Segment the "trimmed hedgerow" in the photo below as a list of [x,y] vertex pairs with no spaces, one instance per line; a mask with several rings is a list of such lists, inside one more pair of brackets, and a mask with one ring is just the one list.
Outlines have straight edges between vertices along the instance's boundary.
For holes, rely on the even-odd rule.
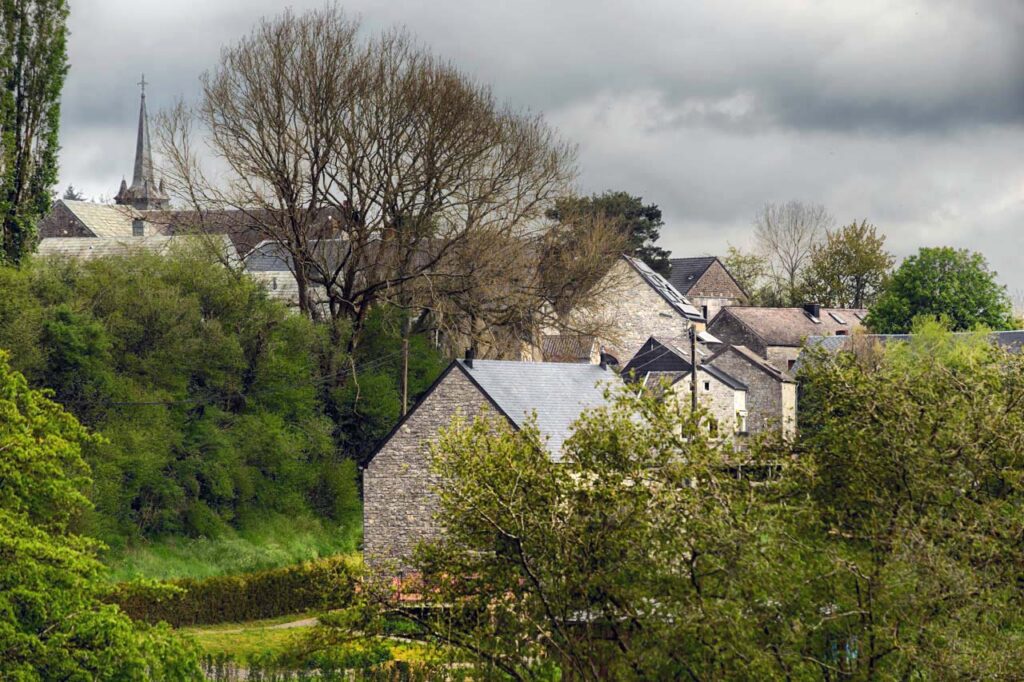
[[150,623],[166,622],[175,627],[258,620],[310,610],[336,608],[350,603],[355,589],[354,575],[344,557],[333,557],[282,568],[252,573],[213,577],[201,580],[185,579],[163,583],[145,582],[122,583],[114,587],[107,598],[134,619]]

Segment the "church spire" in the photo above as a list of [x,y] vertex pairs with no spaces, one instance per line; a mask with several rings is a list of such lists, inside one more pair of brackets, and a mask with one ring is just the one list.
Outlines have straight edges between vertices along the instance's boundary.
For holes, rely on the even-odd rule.
[[168,201],[155,180],[153,172],[153,165],[146,107],[145,87],[147,83],[143,74],[139,84],[141,91],[135,160],[131,186],[126,189],[122,186],[115,199],[116,203],[130,205],[139,210],[163,209],[167,207]]

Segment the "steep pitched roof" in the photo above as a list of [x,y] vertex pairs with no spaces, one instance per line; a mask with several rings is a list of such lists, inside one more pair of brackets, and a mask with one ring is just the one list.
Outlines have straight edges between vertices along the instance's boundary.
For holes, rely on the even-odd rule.
[[562,446],[570,434],[572,426],[584,410],[608,405],[604,392],[609,383],[617,383],[619,378],[615,374],[596,365],[577,363],[526,362],[491,360],[474,360],[471,368],[464,360],[457,360],[459,367],[517,428],[521,428],[532,414],[536,413],[537,425],[542,435],[547,438],[547,445],[554,461],[560,459]]
[[716,351],[712,357],[707,361],[706,365],[714,366],[714,362],[723,355],[727,353],[734,353],[775,380],[784,383],[796,383],[792,377],[765,360],[744,345],[734,345],[726,344]]
[[800,347],[804,340],[812,336],[829,336],[848,334],[863,328],[862,321],[868,310],[857,309],[820,308],[820,313],[815,319],[803,308],[770,308],[735,306],[725,306],[709,324],[709,329],[713,334],[715,327],[724,316],[732,316],[760,338],[766,345]]
[[[130,207],[74,200],[67,200],[61,199],[60,202],[84,224],[87,229],[100,238],[131,238],[133,234],[132,229],[132,222],[135,218],[142,217],[141,213]],[[163,231],[147,222],[147,227],[157,232]]]
[[714,255],[704,257],[674,258],[669,260],[671,267],[669,277],[670,283],[679,291],[684,294],[688,294],[692,287],[717,259]]
[[[671,377],[673,383],[688,375],[692,369],[689,354],[688,340],[684,337],[673,339],[667,339],[651,336],[634,358],[623,369],[623,375],[628,377],[631,373],[638,378],[643,376],[646,384],[649,377]],[[697,349],[699,359],[698,369],[706,372],[715,379],[736,390],[747,390],[747,386],[724,371],[709,364],[710,360],[705,363],[704,358],[713,356],[703,345],[698,344]]]
[[546,334],[541,337],[541,348],[543,360],[549,362],[590,362],[595,340],[594,335],[578,334]]
[[656,291],[676,312],[692,321],[705,321],[702,313],[683,295],[664,278],[653,270],[643,261],[628,255],[623,255],[623,257],[650,287]]

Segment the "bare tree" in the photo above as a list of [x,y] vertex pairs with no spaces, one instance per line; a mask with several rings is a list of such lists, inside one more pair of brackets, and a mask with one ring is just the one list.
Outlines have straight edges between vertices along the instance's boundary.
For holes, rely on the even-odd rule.
[[[259,23],[248,37],[223,50],[218,66],[202,78],[202,99],[194,109],[181,104],[162,115],[159,125],[170,191],[194,209],[199,230],[204,216],[227,209],[243,213],[250,228],[280,245],[288,255],[297,281],[301,308],[310,315],[350,320],[357,331],[371,306],[387,301],[415,312],[450,307],[443,299],[463,293],[488,256],[500,251],[509,263],[521,261],[549,204],[566,191],[575,174],[574,151],[541,118],[498,105],[490,91],[416,44],[407,34],[395,30],[362,42],[358,26],[335,7],[299,14],[289,12]],[[200,132],[219,172],[215,174],[204,168]]]
[[769,275],[773,285],[776,304],[793,305],[800,303],[802,274],[810,260],[812,250],[826,231],[834,226],[835,220],[821,204],[806,204],[796,201],[790,201],[784,204],[767,203],[754,219],[755,237],[759,250],[768,263]]

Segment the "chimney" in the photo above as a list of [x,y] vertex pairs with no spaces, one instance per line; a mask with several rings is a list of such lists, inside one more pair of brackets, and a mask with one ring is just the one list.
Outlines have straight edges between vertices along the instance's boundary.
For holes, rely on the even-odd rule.
[[467,367],[472,368],[473,366],[473,361],[475,357],[475,349],[471,347],[466,349],[464,361]]
[[607,369],[609,365],[618,365],[618,360],[614,356],[606,352],[605,347],[602,345],[600,349],[600,360],[599,365],[602,370]]
[[143,219],[139,218],[134,218],[132,221],[132,235],[136,237],[144,236],[144,223]]
[[817,319],[820,318],[821,307],[820,303],[812,303],[808,302],[803,305],[803,308],[806,313],[813,318]]

